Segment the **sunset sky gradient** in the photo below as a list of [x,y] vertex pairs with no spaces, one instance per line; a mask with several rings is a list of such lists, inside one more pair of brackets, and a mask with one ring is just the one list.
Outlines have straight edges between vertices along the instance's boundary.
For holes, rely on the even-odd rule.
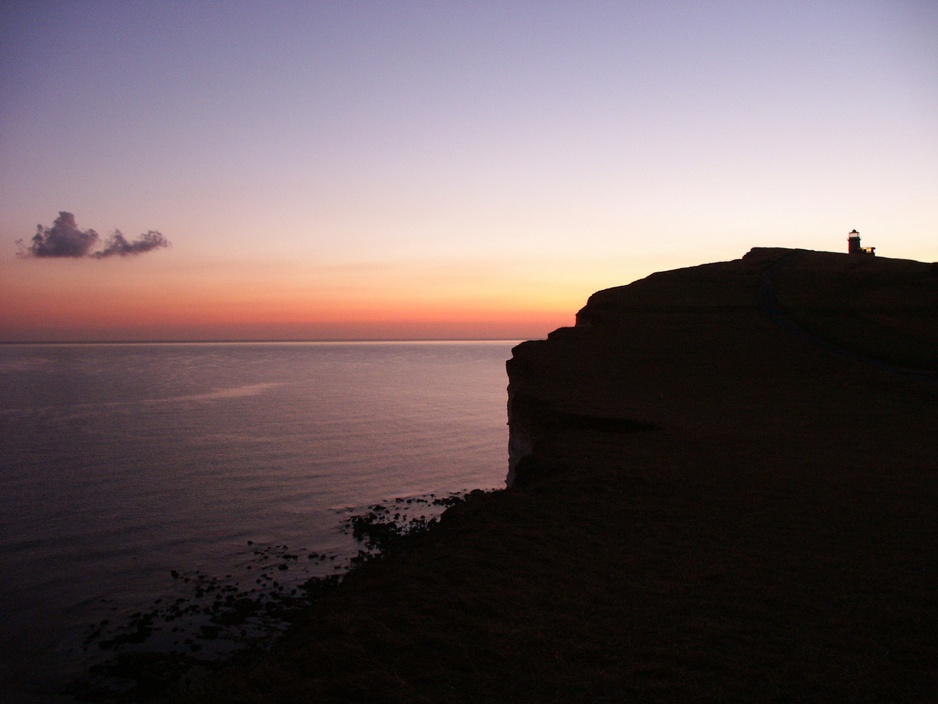
[[[938,251],[938,2],[534,2],[58,2],[6,0],[0,14],[0,341],[199,339],[529,338],[569,324],[590,293],[662,270],[739,257],[755,245],[842,251],[853,227],[883,256],[935,262]],[[39,223],[49,227],[60,211],[74,212],[78,225],[108,236],[117,228],[129,238],[158,229],[173,245],[137,256],[63,259],[18,256],[17,240],[29,240]]]

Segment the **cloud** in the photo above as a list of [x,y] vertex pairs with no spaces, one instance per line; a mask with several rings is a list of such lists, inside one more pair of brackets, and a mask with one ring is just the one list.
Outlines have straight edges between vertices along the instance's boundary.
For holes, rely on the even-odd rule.
[[159,232],[152,230],[140,235],[135,241],[128,241],[120,231],[116,230],[106,242],[103,250],[96,252],[91,255],[96,258],[103,258],[116,255],[122,256],[135,255],[147,252],[154,249],[166,247],[171,243]]
[[104,249],[94,252],[90,251],[101,237],[94,229],[83,231],[78,228],[74,214],[61,211],[50,229],[38,224],[36,233],[31,239],[28,245],[21,239],[16,242],[20,248],[19,256],[26,257],[53,258],[80,258],[84,257],[105,258],[117,255],[122,256],[134,255],[169,246],[169,242],[160,232],[152,230],[142,234],[135,241],[129,241],[118,229],[104,242]]
[[[20,254],[24,256],[47,257],[85,257],[99,238],[98,232],[90,229],[83,232],[78,228],[73,213],[61,212],[51,228],[44,228],[41,224],[37,226],[36,234],[32,237],[31,244]],[[23,247],[23,240],[19,240],[18,244]]]

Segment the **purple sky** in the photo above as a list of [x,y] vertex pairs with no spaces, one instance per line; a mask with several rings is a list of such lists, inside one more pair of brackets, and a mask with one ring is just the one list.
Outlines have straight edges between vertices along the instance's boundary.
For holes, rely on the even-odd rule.
[[[756,245],[845,251],[847,232],[855,227],[882,256],[938,261],[938,4],[931,2],[46,2],[6,0],[0,7],[0,266],[0,340],[88,336],[147,337],[146,319],[160,319],[151,336],[186,336],[186,326],[217,324],[215,335],[226,337],[224,322],[238,320],[240,335],[277,335],[275,328],[250,333],[250,321],[292,325],[297,336],[318,336],[317,323],[357,319],[352,336],[368,336],[367,321],[422,320],[516,320],[518,336],[542,335],[571,318],[590,293],[664,269],[738,257]],[[103,240],[118,228],[129,238],[158,229],[173,245],[131,258],[61,263],[17,258],[16,242],[51,224],[60,211],[72,212],[80,229],[95,229]],[[134,332],[126,325],[135,315],[105,315],[115,295],[138,305]],[[83,322],[77,298],[96,311]],[[159,292],[168,292],[162,314],[154,312]]]

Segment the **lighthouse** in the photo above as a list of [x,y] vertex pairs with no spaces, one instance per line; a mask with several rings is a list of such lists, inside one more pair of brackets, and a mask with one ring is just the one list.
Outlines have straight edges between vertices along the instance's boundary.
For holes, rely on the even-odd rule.
[[855,229],[848,233],[848,254],[866,254],[875,256],[875,247],[861,247],[861,241],[859,232]]

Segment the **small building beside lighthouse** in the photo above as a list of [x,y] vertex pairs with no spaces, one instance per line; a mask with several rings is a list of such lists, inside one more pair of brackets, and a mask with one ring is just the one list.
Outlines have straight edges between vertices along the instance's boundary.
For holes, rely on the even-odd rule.
[[875,257],[875,247],[861,247],[861,240],[859,232],[855,229],[848,233],[848,254],[867,254]]

